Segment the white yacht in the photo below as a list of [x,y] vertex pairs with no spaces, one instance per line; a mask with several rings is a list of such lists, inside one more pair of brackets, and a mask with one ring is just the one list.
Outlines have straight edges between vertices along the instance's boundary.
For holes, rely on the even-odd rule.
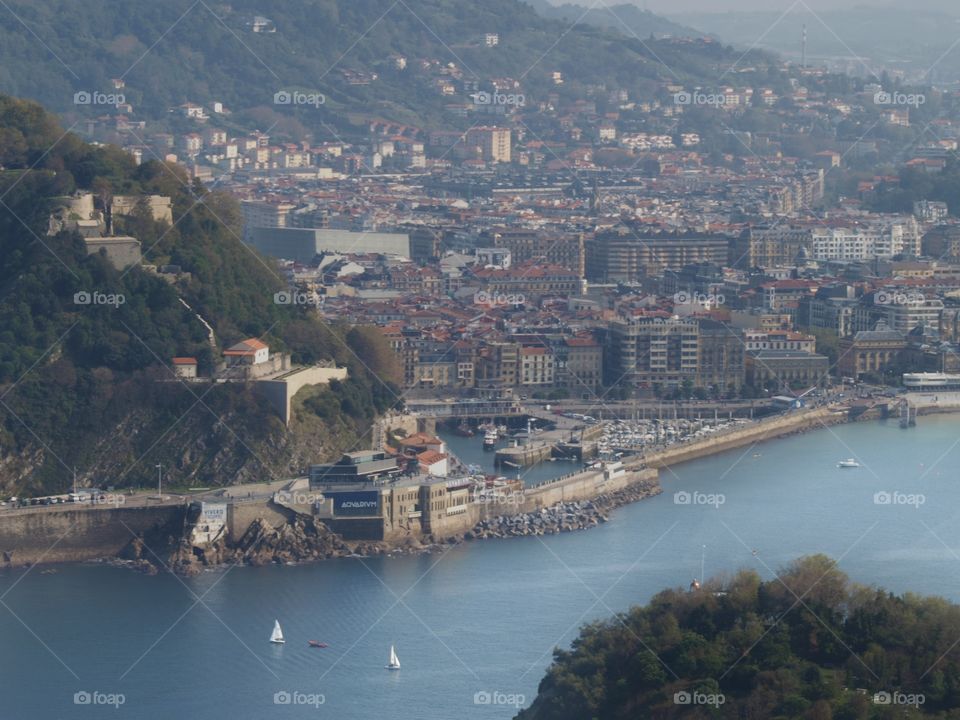
[[856,459],[852,458],[848,458],[840,461],[836,464],[838,468],[854,468],[861,467],[859,463]]

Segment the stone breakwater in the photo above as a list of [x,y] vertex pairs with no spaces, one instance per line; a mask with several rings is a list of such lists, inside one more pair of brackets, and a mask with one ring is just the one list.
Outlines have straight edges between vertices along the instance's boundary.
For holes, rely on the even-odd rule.
[[205,568],[238,564],[254,566],[319,560],[350,556],[357,549],[349,546],[322,523],[309,518],[298,518],[276,528],[264,519],[255,520],[236,544],[222,539],[202,548],[193,547],[186,538],[176,536],[139,538],[133,539],[120,556],[123,562],[147,574],[154,574],[167,569],[179,575],[188,576],[196,575]]
[[548,535],[587,529],[608,521],[608,512],[616,508],[661,493],[662,489],[657,480],[644,480],[617,492],[599,495],[591,500],[564,502],[532,512],[512,515],[501,515],[480,522],[464,535],[465,540],[508,537]]

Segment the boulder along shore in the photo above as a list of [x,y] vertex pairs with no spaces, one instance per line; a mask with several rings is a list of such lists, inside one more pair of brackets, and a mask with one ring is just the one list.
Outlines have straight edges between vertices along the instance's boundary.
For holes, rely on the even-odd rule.
[[441,551],[462,542],[484,539],[553,534],[587,529],[606,522],[609,512],[623,505],[641,500],[662,492],[659,482],[655,479],[640,481],[620,491],[599,495],[591,500],[560,503],[531,512],[497,516],[480,522],[464,534],[440,539],[427,536],[423,538],[409,537],[396,542],[346,541],[330,530],[322,521],[302,516],[275,528],[263,519],[255,520],[238,542],[229,544],[224,537],[203,548],[196,548],[186,539],[171,532],[132,540],[125,550],[111,562],[149,574],[168,570],[182,576],[193,576],[206,569],[240,564],[254,566],[308,562],[337,558],[411,555]]

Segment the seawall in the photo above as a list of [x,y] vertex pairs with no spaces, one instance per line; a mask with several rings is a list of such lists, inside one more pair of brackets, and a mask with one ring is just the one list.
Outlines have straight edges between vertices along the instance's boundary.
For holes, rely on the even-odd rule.
[[136,537],[167,526],[173,528],[182,527],[185,518],[186,508],[180,505],[144,508],[64,509],[15,510],[4,513],[0,521],[0,566],[21,566],[39,563],[75,562],[115,557]]
[[796,433],[847,422],[848,418],[847,413],[839,413],[825,407],[806,410],[798,410],[783,416],[759,421],[744,427],[725,432],[691,443],[681,443],[658,452],[648,454],[639,460],[631,462],[631,467],[644,465],[655,468],[662,468],[716,454],[725,451]]

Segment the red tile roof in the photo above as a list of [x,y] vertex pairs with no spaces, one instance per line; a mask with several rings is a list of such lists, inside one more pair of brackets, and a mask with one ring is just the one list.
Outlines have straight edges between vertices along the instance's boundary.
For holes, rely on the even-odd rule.
[[268,346],[259,340],[254,338],[249,338],[233,346],[224,352],[224,355],[233,356],[242,356],[253,355],[259,350],[268,348]]

